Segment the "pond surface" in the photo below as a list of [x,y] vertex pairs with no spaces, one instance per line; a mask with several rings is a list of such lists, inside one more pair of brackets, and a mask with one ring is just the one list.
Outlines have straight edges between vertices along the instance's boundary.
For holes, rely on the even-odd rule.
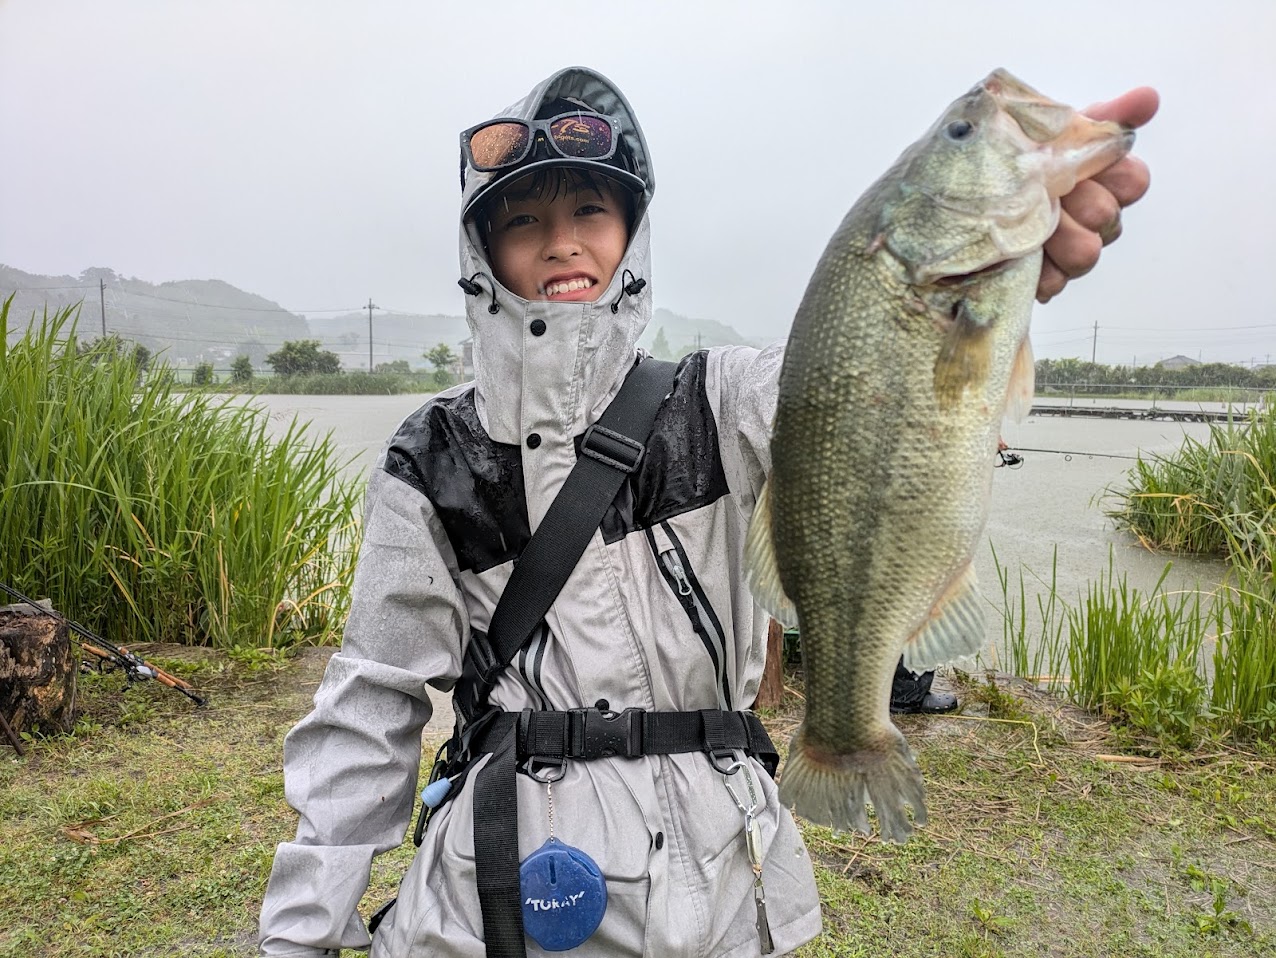
[[[1214,589],[1227,570],[1223,562],[1169,557],[1148,552],[1130,535],[1117,531],[1104,512],[1115,505],[1105,491],[1120,486],[1133,463],[1129,456],[1173,453],[1187,435],[1202,440],[1209,434],[1206,424],[1032,416],[1020,424],[1007,424],[1004,436],[1011,448],[1071,452],[1070,456],[1048,452],[1022,452],[1022,466],[994,470],[993,495],[985,545],[977,554],[976,567],[983,594],[992,605],[987,624],[988,639],[1000,643],[1002,597],[993,556],[1008,569],[1015,596],[1021,566],[1026,572],[1030,608],[1034,606],[1033,574],[1048,582],[1055,555],[1058,592],[1071,602],[1108,569],[1110,554],[1116,574],[1126,574],[1130,586],[1147,594],[1172,558],[1173,566],[1166,584],[1174,589]],[[424,395],[393,396],[262,396],[256,402],[270,412],[272,428],[283,431],[293,416],[310,421],[318,434],[330,431],[341,456],[350,459],[349,473],[362,476],[374,464],[378,451],[404,417],[428,400]],[[1126,399],[1120,405],[1139,405]]]

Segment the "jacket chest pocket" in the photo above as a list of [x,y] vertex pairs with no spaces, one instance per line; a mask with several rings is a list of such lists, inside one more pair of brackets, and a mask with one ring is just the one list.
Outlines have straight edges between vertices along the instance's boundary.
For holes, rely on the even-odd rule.
[[683,544],[666,520],[644,531],[663,579],[686,616],[693,630],[702,643],[709,662],[714,670],[718,707],[722,709],[733,709],[727,635],[689,558]]

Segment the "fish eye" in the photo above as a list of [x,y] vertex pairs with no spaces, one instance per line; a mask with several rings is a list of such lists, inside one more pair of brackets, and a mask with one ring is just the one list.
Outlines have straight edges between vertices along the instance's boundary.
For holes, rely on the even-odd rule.
[[970,122],[963,120],[957,120],[949,124],[945,130],[946,135],[951,139],[960,141],[964,139],[973,131],[974,127]]

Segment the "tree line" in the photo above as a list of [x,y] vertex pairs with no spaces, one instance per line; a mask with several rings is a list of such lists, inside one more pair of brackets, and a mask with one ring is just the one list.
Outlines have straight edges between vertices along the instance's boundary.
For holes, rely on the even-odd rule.
[[1223,363],[1202,363],[1168,369],[1162,362],[1149,366],[1109,365],[1084,361],[1076,358],[1057,359],[1043,359],[1036,362],[1036,386],[1039,393],[1060,392],[1102,394],[1109,395],[1126,391],[1142,394],[1149,393],[1169,398],[1179,391],[1203,388],[1223,388],[1257,390],[1276,390],[1276,364],[1251,368]]

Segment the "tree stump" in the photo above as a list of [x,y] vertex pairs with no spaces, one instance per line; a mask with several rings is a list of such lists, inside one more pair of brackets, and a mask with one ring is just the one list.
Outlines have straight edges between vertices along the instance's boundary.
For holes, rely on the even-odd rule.
[[[0,606],[0,713],[16,735],[33,730],[66,732],[72,727],[76,688],[76,660],[71,651],[70,631],[66,623],[24,605]],[[51,609],[48,599],[40,605]]]
[[756,699],[756,706],[761,707],[778,707],[782,701],[784,689],[783,677],[784,641],[784,628],[777,620],[771,618],[768,631],[766,660],[763,674]]

